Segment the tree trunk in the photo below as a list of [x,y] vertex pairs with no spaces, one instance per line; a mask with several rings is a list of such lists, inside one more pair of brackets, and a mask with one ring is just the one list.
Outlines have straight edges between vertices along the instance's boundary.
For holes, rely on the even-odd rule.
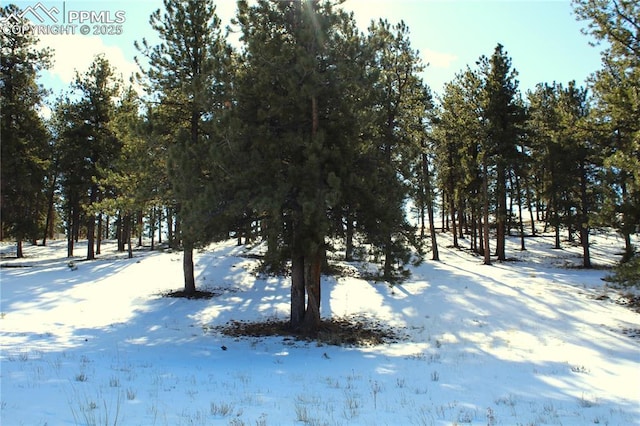
[[436,233],[434,219],[434,213],[433,209],[432,200],[427,201],[427,211],[429,223],[430,236],[431,240],[432,252],[432,260],[439,261],[439,253],[438,249]]
[[572,217],[571,211],[567,206],[566,214],[567,220],[566,218],[567,228],[567,238],[569,242],[573,242],[574,240],[573,232]]
[[99,213],[98,218],[97,228],[96,245],[96,252],[95,250],[96,255],[100,255],[101,253],[101,246],[103,230],[103,217],[102,213]]
[[305,268],[304,255],[294,248],[292,256],[291,287],[290,316],[290,325],[293,330],[297,330],[301,329],[305,315]]
[[583,250],[583,268],[592,268],[590,257],[589,228],[587,224],[583,223],[580,228],[580,235],[581,243]]
[[142,211],[138,211],[137,214],[137,224],[136,229],[138,237],[138,247],[142,247],[143,245],[143,215]]
[[53,238],[53,225],[55,217],[54,216],[54,205],[55,189],[57,178],[57,173],[54,173],[50,189],[48,195],[48,201],[46,219],[44,230],[44,234],[42,244],[42,246],[46,246],[47,236]]
[[478,240],[478,245],[477,249],[479,254],[483,256],[484,256],[485,251],[484,250],[484,231],[483,218],[482,220],[483,214],[483,209],[480,209],[480,211],[478,217],[478,235],[479,233]]
[[192,295],[196,292],[194,272],[193,253],[193,244],[189,241],[185,241],[184,244],[183,265],[184,281],[184,292],[188,295]]
[[427,211],[432,251],[432,260],[439,261],[439,255],[434,219],[433,202],[434,204],[433,195],[433,189],[431,183],[431,177],[429,167],[429,159],[427,154],[423,153],[422,156],[422,163],[424,179],[425,202]]
[[55,238],[56,218],[56,213],[55,209],[52,209],[50,213],[50,219],[47,230],[47,235],[49,239],[53,239]]
[[[527,207],[529,211],[531,223],[532,236],[536,235],[534,215],[533,212],[532,197],[531,192],[530,179],[527,179],[526,174],[524,176],[524,195],[527,203]],[[526,152],[525,147],[521,145],[521,151]],[[517,181],[519,185],[522,182]]]
[[170,207],[166,207],[166,213],[167,229],[168,235],[167,235],[169,247],[175,247],[174,241],[173,226],[173,213],[171,208]]
[[465,209],[465,208],[464,204],[462,200],[460,200],[460,204],[457,211],[458,211],[457,215],[458,219],[458,238],[460,239],[464,239],[464,230],[466,219],[466,217],[464,213]]
[[496,214],[497,238],[496,253],[498,260],[502,261],[506,260],[506,252],[505,248],[506,238],[507,202],[506,197],[506,173],[504,169],[499,166],[497,171],[496,192],[497,199]]
[[130,225],[126,227],[127,233],[126,237],[127,243],[128,258],[130,259],[133,258],[132,243],[131,239],[132,229],[131,230],[132,227]]
[[73,257],[74,250],[73,227],[74,227],[73,223],[73,219],[74,215],[72,206],[70,207],[68,215],[67,234],[67,257]]
[[453,247],[458,248],[459,248],[457,232],[459,231],[457,229],[456,216],[455,201],[453,196],[450,196],[450,209],[451,221],[453,241]]
[[162,230],[163,212],[162,207],[158,207],[157,210],[158,215],[157,220],[157,227],[158,237],[157,241],[159,245],[162,244]]
[[536,227],[534,218],[533,209],[532,205],[530,201],[528,201],[528,207],[530,216],[531,224],[531,228],[532,236],[535,236],[536,234]]
[[95,216],[91,214],[87,214],[87,254],[86,259],[91,260],[95,259],[95,249],[94,245],[95,241]]
[[554,210],[553,214],[555,223],[554,222],[555,238],[555,242],[554,249],[559,249],[561,248],[560,243],[560,235],[559,214],[557,210]]
[[119,211],[116,221],[116,225],[117,251],[120,252],[124,252],[125,248],[125,244],[124,225],[123,221],[125,220],[122,214]]
[[483,189],[484,205],[483,214],[484,242],[483,246],[484,254],[484,265],[491,265],[490,251],[489,236],[489,209],[488,186],[488,168],[486,164],[486,158],[483,164]]
[[[319,329],[320,323],[321,283],[321,271],[323,262],[324,244],[324,240],[320,243],[315,243],[315,248],[310,254],[306,254],[304,258],[304,286],[307,296],[307,304],[302,325],[303,333],[311,335],[315,335]],[[312,122],[311,135],[312,141],[316,139],[319,126],[319,121],[318,104],[316,96],[311,96],[311,108]],[[318,205],[323,205],[319,202]]]
[[18,238],[16,242],[16,257],[18,258],[22,258],[24,257],[23,248],[23,240],[20,238]]
[[625,248],[623,257],[621,261],[623,263],[625,263],[632,259],[634,255],[635,249],[631,242],[631,233],[626,231],[627,230],[623,230],[622,234],[625,242]]
[[155,244],[156,218],[156,208],[155,206],[151,208],[151,215],[149,219],[150,228],[150,232],[149,237],[150,235],[151,245],[150,249],[152,252],[155,248]]
[[79,202],[76,202],[76,204],[73,208],[72,232],[72,237],[74,242],[77,243],[79,239],[80,229],[80,219],[81,215]]
[[[95,235],[96,219],[95,214],[87,213],[87,255],[87,260],[91,260],[95,259]],[[89,198],[89,211],[94,203],[95,203],[98,198],[98,188],[95,184],[91,186]]]
[[471,226],[470,233],[470,250],[475,253],[477,253],[477,222],[476,218],[477,214],[475,207],[476,206],[472,206],[470,214],[471,214],[470,221]]
[[304,262],[305,288],[307,295],[307,304],[302,328],[305,334],[312,335],[316,334],[321,324],[320,313],[321,291],[321,284],[322,248],[318,248],[316,253],[306,257]]
[[419,208],[420,233],[420,238],[423,240],[426,234],[426,215],[425,202],[421,202]]
[[[510,237],[513,236],[512,230],[513,226],[514,209],[513,208],[514,203],[513,188],[511,194],[508,201],[508,208],[506,216],[505,215],[506,220],[505,235]],[[509,184],[513,187],[513,181],[511,173],[509,173]]]
[[580,234],[580,239],[583,250],[583,268],[592,268],[590,257],[589,236],[589,220],[588,213],[589,211],[587,185],[587,173],[584,161],[580,165],[580,171],[581,203]]
[[523,198],[521,192],[520,178],[516,175],[515,177],[516,189],[518,200],[519,222],[519,227],[521,243],[521,252],[526,250],[525,242],[524,227],[522,211],[522,206]]
[[347,211],[346,216],[346,231],[345,254],[345,261],[352,261],[353,259],[354,243],[353,245],[354,223],[351,217],[350,211]]
[[442,192],[442,196],[441,215],[441,223],[442,221],[441,232],[445,233],[446,228],[445,223],[446,209],[445,196],[445,192],[443,188]]

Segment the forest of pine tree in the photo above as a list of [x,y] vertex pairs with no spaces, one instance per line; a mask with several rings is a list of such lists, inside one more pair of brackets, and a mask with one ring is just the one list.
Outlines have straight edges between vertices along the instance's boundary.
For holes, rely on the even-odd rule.
[[[50,66],[51,51],[37,49],[35,36],[1,33],[1,239],[17,241],[17,257],[22,256],[23,242],[44,244],[57,234],[65,233],[70,257],[79,238],[88,240],[87,259],[95,259],[103,239],[116,239],[122,252],[150,240],[152,249],[159,245],[183,251],[184,293],[195,294],[193,251],[222,239],[265,244],[264,271],[291,275],[291,326],[312,333],[320,324],[321,276],[329,251],[348,260],[365,258],[380,267],[376,278],[392,282],[406,277],[408,264],[430,253],[438,260],[437,244],[459,246],[460,239],[468,239],[470,248],[487,263],[509,260],[505,238],[516,235],[525,251],[527,238],[545,232],[555,234],[555,248],[574,243],[583,248],[583,266],[590,269],[589,234],[611,228],[622,236],[625,263],[636,256],[632,238],[640,226],[640,8],[633,2],[605,0],[573,0],[574,14],[586,23],[585,33],[602,43],[602,65],[584,87],[575,82],[543,82],[522,94],[507,46],[496,44],[455,76],[438,96],[421,79],[426,66],[411,43],[410,29],[402,22],[374,21],[365,33],[358,30],[354,16],[341,9],[340,2],[324,0],[239,0],[233,24],[239,33],[239,47],[228,42],[213,0],[164,0],[164,8],[151,15],[149,23],[158,36],[158,45],[143,39],[136,42],[140,72],[136,79],[146,92],[141,96],[127,83],[118,79],[107,57],[98,55],[88,70],[79,70],[68,92],[57,97],[50,120],[38,114],[48,90],[37,84],[38,73]],[[8,4],[0,12],[5,17],[19,9]]]

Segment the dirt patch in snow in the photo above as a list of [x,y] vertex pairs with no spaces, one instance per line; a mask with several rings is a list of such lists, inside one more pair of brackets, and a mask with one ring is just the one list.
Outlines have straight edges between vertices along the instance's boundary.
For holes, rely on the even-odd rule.
[[628,293],[617,299],[616,302],[617,303],[630,309],[636,312],[640,313],[640,295]]
[[163,297],[174,298],[199,299],[203,299],[207,300],[220,295],[221,293],[213,291],[199,290],[194,291],[196,292],[186,292],[183,290],[178,290],[169,292],[161,294]]
[[239,289],[232,287],[209,287],[207,288],[203,288],[194,292],[190,293],[186,292],[183,290],[178,290],[166,292],[160,294],[161,297],[174,298],[183,298],[196,300],[201,299],[207,300],[216,297],[220,296],[226,293],[237,293]]
[[409,338],[399,330],[392,328],[377,321],[373,321],[363,317],[353,316],[327,319],[323,319],[318,331],[312,334],[306,333],[300,330],[293,330],[288,320],[268,320],[255,322],[243,321],[232,321],[222,326],[210,328],[225,335],[235,337],[260,337],[279,336],[284,337],[284,342],[303,341],[310,342],[314,341],[320,344],[354,347],[366,347],[398,342]]

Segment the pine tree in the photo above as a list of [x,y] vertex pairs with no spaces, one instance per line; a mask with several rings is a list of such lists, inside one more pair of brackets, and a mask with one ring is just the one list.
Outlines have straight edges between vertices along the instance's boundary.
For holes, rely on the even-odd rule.
[[[486,162],[483,147],[486,137],[485,120],[482,107],[483,101],[482,81],[480,75],[468,67],[465,71],[457,74],[454,80],[445,86],[445,92],[442,96],[438,120],[434,134],[436,141],[437,168],[440,185],[444,190],[444,195],[450,200],[458,200],[449,204],[449,210],[457,210],[459,219],[463,217],[465,212],[462,206],[466,204],[471,221],[471,249],[485,256],[485,263],[490,263],[490,251],[484,248],[489,246],[488,238],[489,222],[489,206],[494,204],[489,197],[489,191],[483,191],[483,182],[487,180],[487,190],[489,177],[483,166]],[[454,246],[457,241],[454,229]],[[482,211],[486,205],[486,217]]]
[[76,89],[80,91],[82,97],[77,105],[82,122],[78,124],[86,129],[86,139],[82,141],[88,168],[91,175],[91,181],[87,182],[89,190],[87,203],[85,207],[86,217],[87,243],[87,259],[95,259],[96,217],[100,209],[94,205],[102,199],[103,195],[97,183],[112,166],[114,160],[118,158],[121,148],[121,142],[117,139],[112,126],[112,121],[114,117],[115,99],[120,93],[120,84],[108,60],[103,56],[97,56],[84,76],[78,75],[74,84]]
[[58,161],[60,173],[60,188],[63,201],[61,208],[64,212],[64,217],[67,228],[67,256],[71,258],[74,254],[74,245],[79,236],[82,213],[82,206],[85,201],[85,195],[88,190],[86,183],[91,180],[92,176],[88,171],[83,157],[79,162],[73,155],[77,152],[82,152],[83,147],[82,140],[86,138],[78,125],[81,119],[75,106],[70,99],[61,97],[57,100],[53,109],[52,126],[55,139],[54,147]]
[[114,133],[111,123],[114,115],[115,99],[120,93],[120,84],[108,60],[99,54],[84,74],[77,73],[72,88],[80,95],[77,100],[64,99],[57,101],[55,124],[58,141],[56,142],[62,174],[61,181],[68,212],[68,255],[73,256],[73,245],[84,225],[88,242],[86,259],[95,259],[96,216],[99,212],[98,202],[103,198],[98,182],[112,166],[120,151],[121,145]]
[[559,139],[560,127],[560,120],[558,106],[558,97],[556,91],[556,84],[551,85],[541,83],[536,86],[535,90],[527,93],[528,100],[527,139],[534,161],[533,172],[541,184],[539,198],[545,200],[547,204],[547,222],[553,226],[555,231],[555,239],[554,248],[560,249],[561,201],[562,187],[567,181],[563,175],[565,170],[562,166],[564,155]]
[[[0,37],[0,108],[2,112],[0,120],[1,157],[0,178],[0,237],[11,236],[17,240],[17,257],[23,257],[22,242],[26,239],[37,239],[41,231],[46,213],[45,180],[49,165],[49,134],[38,111],[43,102],[45,90],[36,84],[38,72],[50,66],[51,51],[36,49],[37,38],[31,33],[1,32]],[[17,16],[20,10],[13,4],[0,9],[0,17],[4,18],[10,15]]]
[[558,83],[538,85],[535,91],[528,93],[529,104],[527,126],[527,141],[534,162],[533,171],[538,177],[543,186],[540,196],[547,205],[547,221],[555,228],[555,248],[560,248],[560,228],[565,226],[571,239],[576,228],[579,232],[580,240],[583,250],[583,267],[591,267],[589,251],[589,230],[594,221],[594,214],[601,209],[599,189],[602,185],[601,166],[601,159],[594,147],[598,136],[590,122],[590,114],[586,89],[578,88],[573,80],[565,87]]
[[333,11],[329,2],[305,1],[279,2],[260,1],[252,7],[240,1],[238,19],[246,49],[241,62],[238,83],[238,114],[245,126],[241,143],[256,167],[247,171],[246,178],[254,186],[251,197],[254,210],[265,213],[268,223],[268,239],[279,242],[270,244],[270,250],[282,251],[282,257],[291,259],[291,326],[312,333],[316,332],[320,323],[320,273],[331,224],[329,212],[340,200],[339,154],[344,139],[336,133],[328,117],[340,104],[339,98],[329,84],[335,66],[332,48],[339,22],[345,15]]
[[160,111],[173,127],[170,137],[169,173],[180,225],[180,236],[184,252],[183,263],[185,294],[192,294],[196,291],[193,258],[193,249],[211,240],[205,231],[212,218],[207,214],[210,202],[216,201],[207,199],[208,185],[216,181],[211,175],[213,165],[210,160],[211,145],[216,141],[216,125],[227,101],[228,81],[228,67],[231,51],[220,28],[221,24],[212,1],[180,0],[164,0],[165,13],[158,10],[151,15],[150,23],[162,41],[156,46],[150,46],[146,40],[135,45],[149,61],[149,65],[142,65],[151,99],[160,103],[164,107]]
[[597,136],[590,128],[588,124],[589,112],[586,89],[577,87],[574,80],[567,85],[566,89],[559,85],[559,100],[558,104],[561,129],[561,142],[566,146],[562,160],[564,169],[569,171],[568,184],[570,188],[568,192],[569,200],[568,211],[575,211],[575,217],[567,217],[570,229],[579,228],[580,242],[583,249],[583,265],[586,269],[591,267],[589,240],[589,233],[593,221],[591,216],[600,209],[597,201],[600,197],[596,195],[597,189],[601,183],[599,176],[600,162],[595,149],[595,140]]
[[407,263],[410,255],[409,246],[415,244],[414,237],[415,231],[408,223],[403,209],[411,189],[408,184],[412,177],[412,168],[421,151],[423,131],[420,121],[424,116],[425,108],[424,86],[416,75],[424,69],[417,52],[410,46],[409,29],[403,21],[393,26],[386,19],[370,25],[367,42],[375,52],[372,65],[377,70],[378,76],[372,88],[374,95],[372,107],[374,111],[374,132],[370,141],[370,153],[374,166],[370,171],[370,195],[372,199],[363,218],[369,240],[382,251],[383,258],[382,275],[387,280],[397,279],[403,265]]
[[472,172],[464,166],[473,167],[470,162],[474,160],[473,152],[465,149],[479,143],[479,135],[475,134],[478,129],[473,126],[474,121],[479,122],[476,111],[473,107],[473,94],[468,91],[468,79],[472,74],[468,73],[458,74],[453,81],[445,85],[445,91],[442,96],[436,132],[438,173],[441,188],[443,188],[443,195],[448,201],[448,211],[453,224],[452,228],[453,246],[458,248],[458,230],[456,224],[456,213],[459,219],[464,213],[459,208],[462,199],[467,197],[471,189],[466,186],[466,172]]
[[605,41],[607,45],[602,52],[603,68],[595,74],[593,87],[595,100],[594,117],[600,131],[601,151],[605,154],[604,165],[607,171],[609,188],[606,206],[603,212],[603,219],[615,226],[625,238],[625,254],[622,261],[630,260],[635,250],[631,242],[631,235],[640,224],[640,98],[638,94],[640,83],[640,7],[637,2],[609,0],[573,0],[574,9],[578,18],[587,21],[585,32],[595,37],[598,42]]
[[517,154],[517,148],[522,130],[519,126],[523,119],[523,112],[518,102],[518,83],[516,79],[517,73],[512,67],[511,60],[503,49],[502,45],[498,43],[491,58],[481,57],[479,61],[480,70],[484,78],[485,103],[483,107],[483,112],[486,123],[487,138],[485,148],[485,155],[488,156],[489,166],[495,169],[495,183],[497,242],[496,253],[499,260],[506,260],[505,248],[507,220],[507,177],[516,160]]
[[424,85],[422,104],[424,109],[417,119],[416,137],[419,137],[421,141],[419,156],[415,161],[412,172],[413,190],[413,198],[419,212],[420,226],[420,237],[424,240],[426,232],[425,213],[428,219],[432,256],[432,260],[439,260],[439,254],[438,250],[434,219],[434,200],[435,196],[433,172],[434,142],[435,141],[433,127],[437,119],[434,107],[432,94],[428,86]]
[[96,204],[95,209],[106,212],[110,215],[120,217],[120,228],[122,232],[118,236],[123,245],[127,242],[129,258],[133,257],[131,241],[131,237],[134,226],[134,218],[140,212],[144,212],[157,202],[155,189],[157,176],[152,173],[155,160],[153,148],[143,134],[143,120],[139,113],[140,104],[137,93],[130,87],[123,92],[114,112],[111,127],[115,137],[121,147],[117,157],[113,158],[108,169],[103,169],[96,180],[99,190],[105,196]]

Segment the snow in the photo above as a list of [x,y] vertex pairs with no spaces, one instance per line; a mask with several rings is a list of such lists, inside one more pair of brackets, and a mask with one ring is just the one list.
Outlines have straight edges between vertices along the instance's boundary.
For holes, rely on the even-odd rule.
[[[74,260],[77,270],[70,269],[64,241],[54,241],[47,247],[25,246],[26,259],[2,258],[1,281],[0,358],[2,399],[0,417],[2,425],[63,425],[84,424],[159,425],[352,425],[447,425],[454,424],[499,425],[591,424],[640,425],[640,340],[622,331],[640,329],[640,315],[614,302],[617,294],[600,280],[607,271],[567,267],[580,264],[579,247],[551,250],[553,239],[548,236],[527,239],[528,251],[519,252],[519,239],[509,240],[508,251],[518,260],[485,266],[467,251],[440,247],[442,262],[427,261],[413,269],[409,281],[393,286],[352,277],[323,277],[323,317],[358,315],[395,327],[409,338],[396,343],[360,348],[331,346],[279,337],[239,338],[224,336],[213,328],[232,320],[287,319],[289,306],[289,279],[255,276],[256,261],[232,241],[214,244],[195,254],[198,286],[220,294],[209,300],[190,300],[162,297],[163,293],[182,287],[181,253],[137,250],[132,260],[116,252],[114,242],[106,243],[97,261]],[[599,266],[613,265],[623,242],[612,234],[593,236],[593,262]],[[439,237],[441,247],[448,243],[447,234]],[[8,254],[14,247],[4,244],[0,250]],[[84,253],[81,243],[75,253]]]

